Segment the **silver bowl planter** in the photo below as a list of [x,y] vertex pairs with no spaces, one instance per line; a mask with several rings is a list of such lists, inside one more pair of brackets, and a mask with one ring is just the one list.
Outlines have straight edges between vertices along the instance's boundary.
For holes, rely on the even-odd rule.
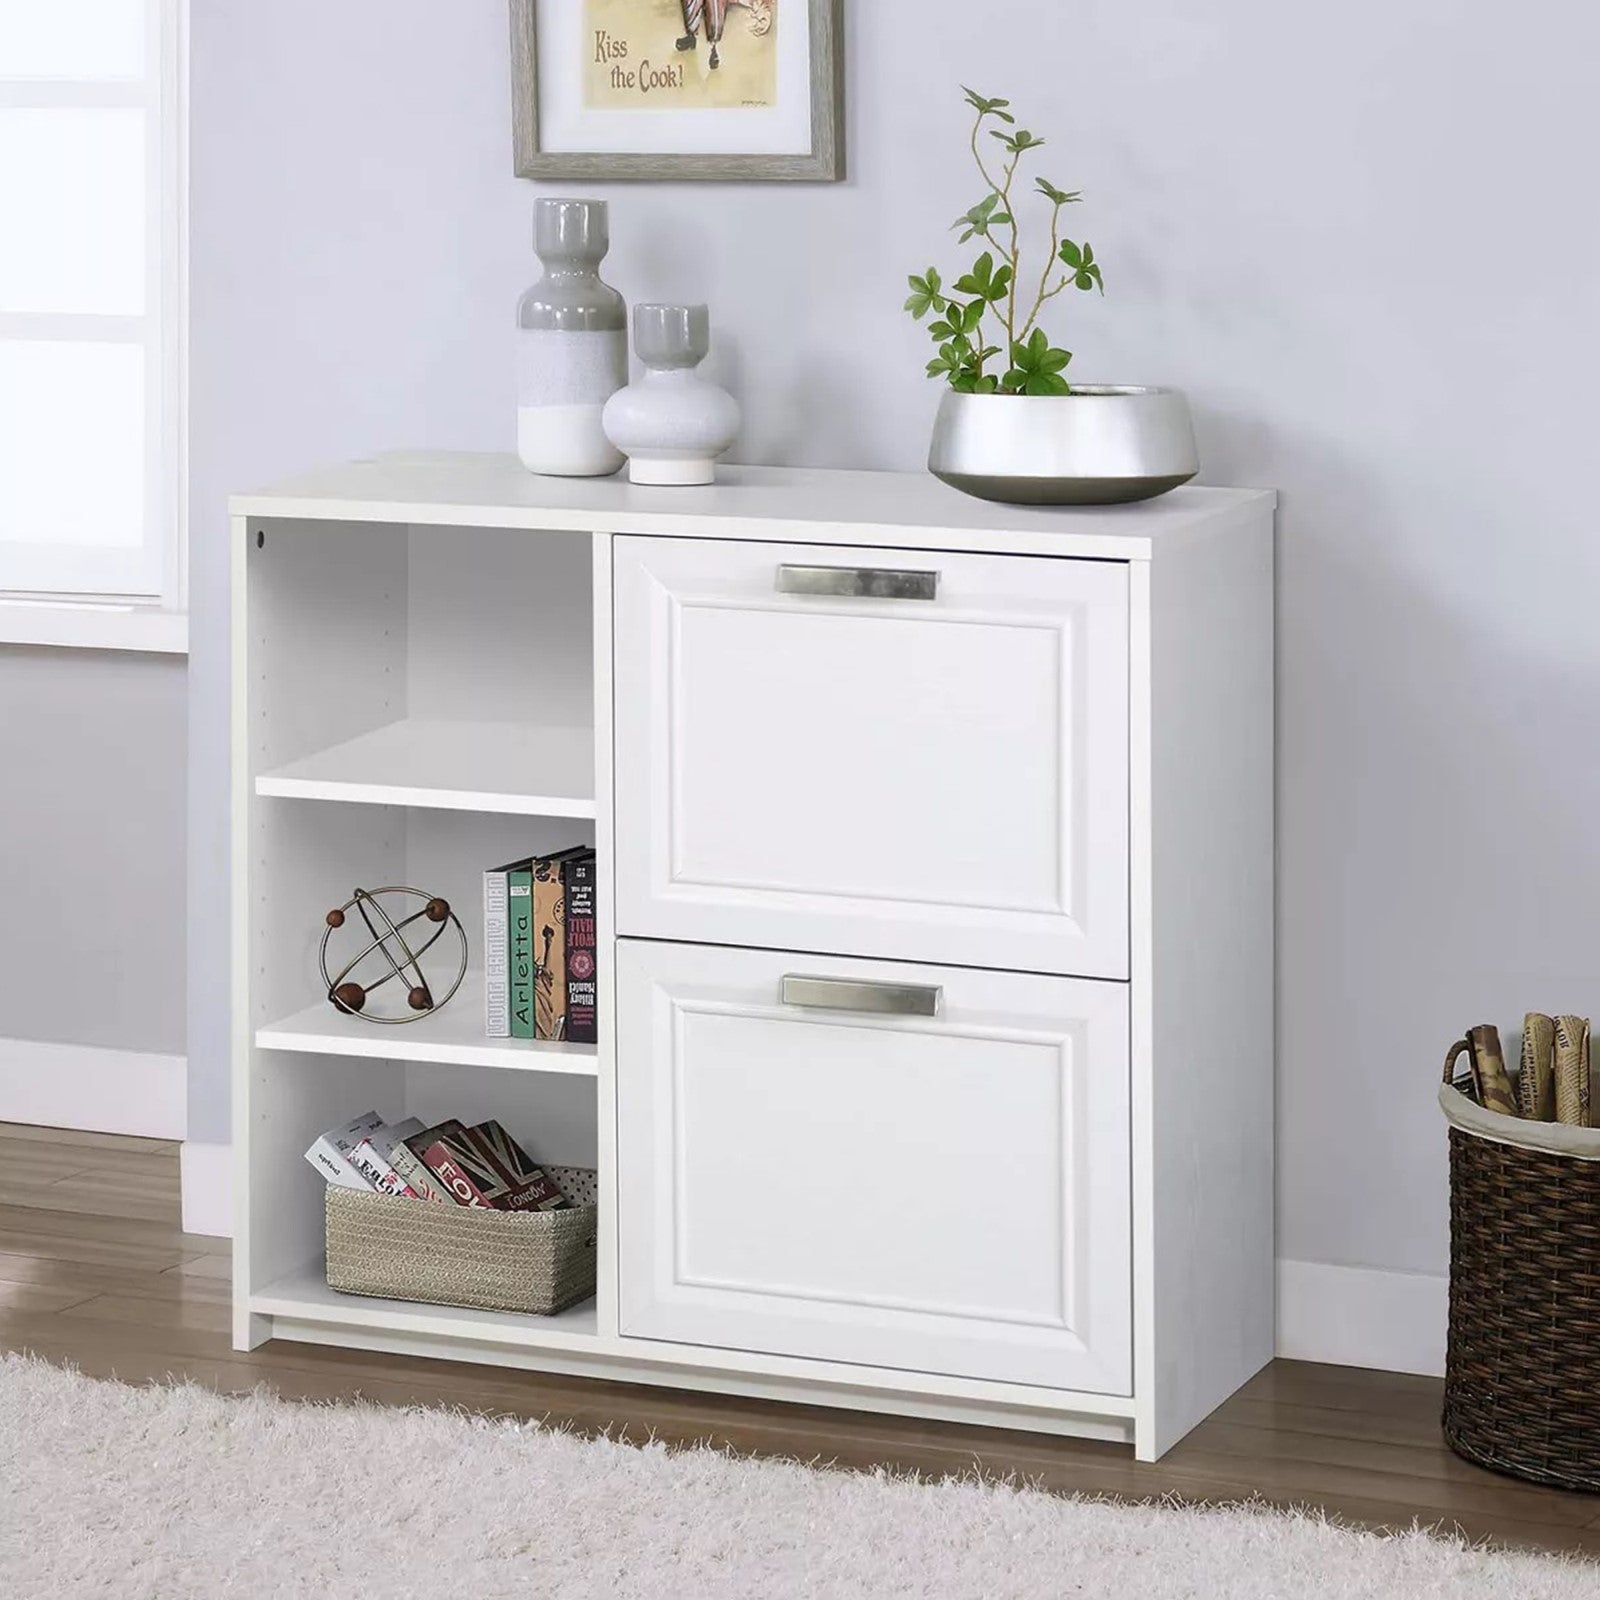
[[942,398],[934,428],[928,463],[930,472],[947,484],[982,499],[1014,504],[1085,505],[1138,501],[1159,495],[1190,481],[1200,468],[1188,405],[1182,393],[1174,389],[1084,385],[1063,396],[973,395],[948,390]]

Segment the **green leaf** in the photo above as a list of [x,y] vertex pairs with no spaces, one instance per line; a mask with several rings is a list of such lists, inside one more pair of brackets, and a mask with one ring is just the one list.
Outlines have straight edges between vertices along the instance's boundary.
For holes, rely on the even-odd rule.
[[1058,254],[1062,262],[1070,268],[1076,270],[1082,266],[1084,259],[1082,249],[1075,243],[1069,239],[1063,239],[1060,244]]
[[1013,274],[1009,264],[1003,264],[996,269],[993,253],[986,251],[977,260],[970,271],[957,280],[956,289],[960,294],[976,297],[987,304],[997,303],[1005,297],[1011,285]]
[[942,342],[950,338],[959,330],[947,319],[942,319],[929,325],[928,332],[936,341]]
[[994,274],[994,258],[991,252],[986,251],[977,258],[970,270],[956,281],[956,292],[966,295],[978,295],[986,298]]
[[1073,281],[1077,289],[1081,291],[1091,291],[1095,286],[1094,276],[1087,271],[1081,270],[1074,275]]
[[1014,341],[1011,352],[1011,367],[1002,380],[1005,388],[1033,394],[1051,394],[1068,392],[1065,382],[1059,375],[1072,358],[1071,353],[1052,346],[1043,329],[1036,328],[1026,342]]
[[987,300],[975,300],[968,305],[962,314],[962,332],[970,333],[976,330],[987,307]]
[[1011,102],[1002,98],[987,98],[964,86],[963,90],[967,104],[983,116],[994,116],[1010,124],[1014,119],[1006,109]]
[[996,392],[998,387],[998,380],[992,375],[987,374],[975,379],[971,392],[983,394],[992,394]]
[[1036,182],[1039,193],[1049,199],[1058,207],[1081,200],[1081,192],[1071,192],[1063,191],[1044,178],[1037,178]]
[[930,268],[924,276],[910,275],[908,281],[912,292],[905,302],[904,309],[912,314],[915,319],[920,321],[930,310],[943,311],[947,303],[941,291],[943,286],[937,269]]
[[1019,155],[1029,149],[1040,147],[1046,142],[1025,129],[1020,129],[1009,135],[996,130],[991,130],[991,137],[1000,141],[1009,152]]
[[974,235],[987,236],[989,227],[997,220],[1011,221],[1009,214],[1002,214],[1002,219],[996,219],[995,212],[1000,196],[991,192],[986,198],[970,209],[952,223],[952,229],[964,229],[960,241],[964,243]]
[[1039,373],[1030,375],[1025,381],[1023,392],[1029,395],[1063,395],[1070,392],[1070,387],[1064,379],[1053,373]]
[[1083,263],[1087,266],[1093,263],[1094,257],[1092,246],[1086,242],[1082,248]]

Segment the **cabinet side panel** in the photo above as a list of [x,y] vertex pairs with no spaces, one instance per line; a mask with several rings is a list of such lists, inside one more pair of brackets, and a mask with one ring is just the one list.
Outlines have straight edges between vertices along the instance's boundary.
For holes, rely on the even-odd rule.
[[1271,512],[1249,508],[1159,556],[1149,567],[1148,656],[1133,661],[1134,678],[1147,669],[1148,739],[1148,791],[1135,801],[1135,920],[1144,922],[1147,944],[1135,966],[1135,1074],[1145,1079],[1135,1096],[1136,1202],[1144,1260],[1139,1278],[1142,1370],[1136,1449],[1143,1460],[1158,1457],[1272,1358],[1274,1339],[1274,992],[1273,534]]
[[593,540],[594,721],[597,875],[596,919],[598,1088],[597,1092],[598,1164],[601,1197],[598,1240],[597,1311],[598,1329],[602,1337],[615,1336],[618,1328],[617,1167],[616,1090],[615,960],[614,715],[613,539],[598,533]]
[[235,1343],[246,1348],[265,1336],[266,1324],[248,1314],[247,1296],[288,1262],[302,1233],[273,1221],[274,1186],[283,1182],[284,1148],[275,1130],[291,1145],[302,1121],[279,1114],[294,1097],[253,1044],[254,1029],[271,1015],[300,1008],[317,992],[315,948],[323,917],[359,880],[403,861],[403,815],[257,798],[253,788],[258,774],[404,715],[406,543],[400,528],[237,517],[230,522],[232,669],[230,752],[231,783],[230,990],[233,1114]]

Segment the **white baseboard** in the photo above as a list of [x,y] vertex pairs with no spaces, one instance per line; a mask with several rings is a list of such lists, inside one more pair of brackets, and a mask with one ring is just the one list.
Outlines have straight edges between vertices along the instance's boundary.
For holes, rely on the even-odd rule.
[[0,1121],[182,1141],[187,1131],[186,1061],[184,1057],[91,1046],[0,1038]]
[[1444,1373],[1449,1280],[1444,1276],[1345,1267],[1305,1261],[1279,1260],[1277,1355],[1293,1359],[1436,1376]]
[[232,1144],[186,1141],[180,1149],[180,1174],[182,1226],[185,1233],[232,1238]]

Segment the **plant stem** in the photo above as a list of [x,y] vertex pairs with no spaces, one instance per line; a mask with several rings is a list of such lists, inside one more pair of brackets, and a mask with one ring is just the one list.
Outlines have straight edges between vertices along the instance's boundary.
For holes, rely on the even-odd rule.
[[1022,331],[1022,338],[1025,343],[1046,300],[1066,286],[1065,278],[1055,291],[1046,292],[1051,267],[1056,258],[1059,245],[1059,220],[1063,203],[1058,201],[1054,205],[1051,222],[1051,235],[1049,251],[1040,278],[1035,302]]
[[1015,173],[1021,158],[1021,151],[1014,154],[1005,171],[1005,183],[1002,192],[1002,207],[1010,218],[1011,250],[1009,261],[1012,273],[1008,296],[1005,323],[1007,336],[1006,357],[1009,362],[1014,336],[1018,281],[1020,273],[1020,247],[1018,226],[1010,198]]
[[998,198],[1003,199],[1003,193],[990,174],[982,159],[978,143],[978,138],[988,113],[979,113],[970,138],[971,151],[975,162],[988,188]]
[[[1016,223],[1016,214],[1011,208],[1011,189],[1022,154],[1019,149],[1005,168],[1005,182],[996,182],[978,148],[978,135],[983,129],[990,112],[979,112],[970,141],[973,148],[973,160],[992,194],[1000,203],[1000,207],[1011,220],[1011,253],[991,234],[984,235],[991,244],[997,246],[1011,272],[1011,290],[1006,296],[1005,316],[990,307],[1005,332],[1005,357],[1010,363],[1013,331],[1016,326],[1016,282],[1022,262],[1021,240]],[[984,347],[981,324],[978,330],[978,350]],[[981,377],[985,366],[979,359],[978,373]],[[1051,267],[1045,266],[1046,276]]]
[[[994,195],[1002,208],[1010,215],[1009,194],[1012,173],[1015,167],[1015,160],[1007,171],[1005,187],[998,184],[983,161],[979,146],[979,137],[989,113],[980,111],[970,137],[970,146],[974,161],[990,193]],[[976,348],[979,353],[976,368],[978,376],[983,376],[983,360],[981,355],[984,345],[981,321],[977,331]],[[1014,213],[1012,223],[1013,254],[1010,263],[1012,267],[1013,299],[1016,271],[1014,258],[1017,233]],[[996,320],[1001,320],[997,311]],[[1009,354],[1009,341],[1006,348]]]
[[1066,276],[1048,292],[1041,294],[1038,307],[1036,307],[1035,315],[1045,302],[1064,291],[1072,281],[1071,276]]

